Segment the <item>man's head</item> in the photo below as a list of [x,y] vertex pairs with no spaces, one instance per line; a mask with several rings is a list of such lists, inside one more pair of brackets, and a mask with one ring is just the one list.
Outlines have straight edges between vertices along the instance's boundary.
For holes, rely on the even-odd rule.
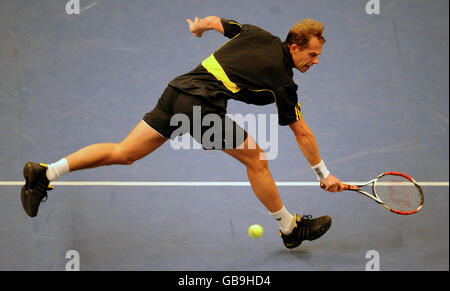
[[323,29],[323,24],[311,19],[304,19],[292,27],[288,34],[286,41],[289,47],[292,58],[296,68],[304,74],[309,68],[315,64],[318,64],[318,57],[322,51],[322,47],[325,42],[323,35],[322,37]]

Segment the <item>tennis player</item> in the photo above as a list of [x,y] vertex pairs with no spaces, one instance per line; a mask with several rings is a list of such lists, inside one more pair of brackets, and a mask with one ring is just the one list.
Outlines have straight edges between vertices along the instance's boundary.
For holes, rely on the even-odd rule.
[[[103,143],[90,145],[79,150],[54,163],[50,164],[27,162],[24,168],[24,175],[26,182],[21,191],[21,199],[25,212],[31,217],[36,216],[41,202],[47,199],[47,191],[54,189],[49,184],[66,173],[85,169],[114,164],[129,165],[151,153],[167,141],[174,138],[180,134],[177,124],[171,121],[174,114],[183,114],[192,120],[194,106],[199,106],[202,117],[213,113],[221,119],[223,140],[212,149],[221,150],[245,165],[249,181],[256,196],[276,220],[284,245],[288,248],[295,248],[305,240],[314,240],[322,236],[331,226],[331,217],[325,216],[314,218],[310,215],[291,214],[282,203],[277,188],[269,170],[265,154],[250,135],[237,124],[226,116],[227,100],[232,99],[255,105],[265,105],[275,103],[278,111],[279,125],[290,127],[300,148],[312,169],[324,186],[325,190],[332,192],[342,191],[344,185],[330,173],[320,156],[315,137],[304,120],[297,94],[298,87],[293,80],[293,67],[304,73],[317,63],[325,40],[323,36],[323,24],[308,18],[299,22],[290,30],[285,42],[259,27],[211,16],[203,18],[187,19],[188,27],[194,36],[201,37],[205,31],[215,30],[230,39],[190,72],[174,79],[170,82],[154,108],[146,114],[125,139],[118,143]],[[199,143],[205,145],[201,135],[210,128],[204,125],[196,132],[194,125],[184,131],[190,133]]]

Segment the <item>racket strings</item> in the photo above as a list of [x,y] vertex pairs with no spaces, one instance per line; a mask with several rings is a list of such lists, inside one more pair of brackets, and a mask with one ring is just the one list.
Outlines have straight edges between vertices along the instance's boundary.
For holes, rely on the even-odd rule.
[[391,208],[399,211],[403,211],[407,212],[415,210],[423,204],[423,198],[422,191],[419,186],[404,177],[395,175],[385,175],[378,179],[375,185],[375,191],[378,196],[385,204]]

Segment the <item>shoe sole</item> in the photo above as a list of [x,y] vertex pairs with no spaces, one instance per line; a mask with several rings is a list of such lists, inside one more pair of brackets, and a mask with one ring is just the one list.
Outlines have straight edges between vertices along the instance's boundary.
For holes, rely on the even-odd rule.
[[38,211],[41,201],[36,202],[37,206],[35,211],[31,208],[32,201],[31,201],[33,193],[32,187],[37,185],[39,181],[39,177],[33,174],[32,170],[34,165],[31,161],[25,164],[23,171],[23,175],[25,179],[25,184],[21,190],[21,200],[23,207],[25,211],[28,216],[33,217],[37,216]]
[[[31,187],[34,187],[39,181],[39,177],[36,177],[36,175],[33,175],[33,171],[32,171],[35,163],[29,162],[25,164],[23,171],[23,175],[25,179],[26,182],[25,185],[27,188],[27,189],[31,189]],[[40,166],[43,164],[38,164],[36,165]]]
[[[21,190],[21,200],[24,210],[28,216],[33,217],[35,217],[37,214],[37,210],[35,212],[31,210],[30,204],[31,204],[29,196],[31,195],[31,192],[29,192],[33,190],[28,190],[27,191],[26,186],[23,186]],[[37,209],[39,208],[39,206],[38,205]]]

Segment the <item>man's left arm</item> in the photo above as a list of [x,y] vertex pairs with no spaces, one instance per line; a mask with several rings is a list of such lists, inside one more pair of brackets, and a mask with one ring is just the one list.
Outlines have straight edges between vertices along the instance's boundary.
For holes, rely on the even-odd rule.
[[298,144],[305,157],[311,166],[315,171],[323,186],[324,186],[324,190],[332,192],[341,192],[343,189],[343,185],[341,181],[328,172],[324,163],[320,156],[318,146],[314,135],[308,126],[303,118],[289,125],[295,136]]

